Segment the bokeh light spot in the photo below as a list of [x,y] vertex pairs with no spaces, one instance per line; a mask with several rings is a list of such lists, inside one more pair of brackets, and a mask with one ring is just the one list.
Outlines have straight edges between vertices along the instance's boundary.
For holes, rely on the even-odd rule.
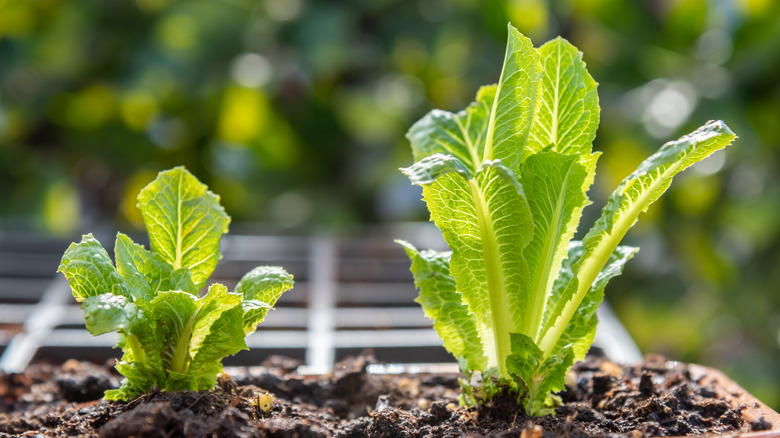
[[240,85],[249,88],[257,88],[266,85],[270,80],[272,76],[272,71],[271,64],[267,61],[265,57],[255,53],[245,53],[238,56],[233,62],[231,66],[231,75],[234,81]]
[[275,223],[286,228],[293,228],[304,224],[312,215],[314,209],[312,203],[307,197],[295,192],[286,192],[272,199],[270,203],[271,215]]
[[440,22],[447,18],[451,9],[451,4],[450,0],[420,0],[417,5],[418,13],[419,11],[421,17],[427,21],[432,22]]
[[720,171],[724,166],[726,162],[726,150],[720,150],[715,152],[709,157],[693,165],[692,168],[695,172],[701,175],[711,175]]
[[174,49],[188,49],[194,47],[197,41],[197,24],[193,18],[187,15],[179,14],[174,14],[163,20],[158,29],[158,36],[164,44]]
[[114,117],[116,109],[116,97],[113,89],[103,84],[95,84],[75,93],[67,93],[60,96],[54,101],[51,114],[54,121],[62,125],[81,131],[92,131],[102,126]]
[[164,8],[168,6],[169,0],[136,0],[136,3],[139,9],[145,12],[150,13],[154,13],[164,9]]
[[51,233],[58,236],[67,236],[72,234],[78,230],[81,218],[80,209],[81,203],[78,191],[74,185],[66,180],[57,180],[50,185],[47,189],[43,201],[43,217],[47,230]]
[[222,108],[218,124],[218,137],[226,141],[245,144],[254,139],[264,126],[270,110],[268,100],[259,90],[242,87],[232,87],[226,90],[223,100]]
[[303,12],[303,4],[302,0],[265,0],[265,11],[272,20],[279,21],[289,21],[298,17]]
[[156,172],[146,169],[141,169],[132,174],[126,181],[123,188],[121,202],[119,207],[122,215],[130,224],[139,229],[144,227],[142,214],[140,210],[137,206],[137,195],[146,185],[156,177]]
[[121,99],[120,106],[120,113],[125,124],[132,129],[136,131],[144,131],[151,120],[154,119],[158,112],[158,105],[156,99],[151,94],[143,92],[132,92],[127,94]]
[[729,33],[722,29],[715,28],[705,32],[699,39],[697,45],[698,53],[701,59],[706,62],[717,65],[723,64],[730,58],[733,52],[733,41]]

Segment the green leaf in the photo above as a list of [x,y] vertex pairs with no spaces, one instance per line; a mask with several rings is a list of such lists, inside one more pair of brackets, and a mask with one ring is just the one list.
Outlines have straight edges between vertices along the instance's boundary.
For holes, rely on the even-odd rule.
[[530,292],[527,315],[522,332],[535,340],[539,332],[545,307],[552,291],[553,284],[568,249],[568,244],[577,229],[582,210],[589,202],[586,196],[588,173],[584,166],[580,164],[578,155],[563,155],[549,150],[528,157],[523,164],[520,180],[528,200],[530,209],[533,213],[534,231],[533,237],[523,254],[528,264],[530,273]]
[[583,299],[628,230],[636,221],[640,213],[644,211],[668,189],[674,175],[730,144],[737,136],[721,121],[711,121],[692,133],[663,145],[658,152],[647,159],[630,175],[624,180],[610,197],[599,219],[583,240],[585,252],[573,269],[574,275],[567,289],[566,304],[553,322],[550,328],[546,329],[540,346],[547,355],[552,352]]
[[470,178],[473,173],[468,170],[461,160],[454,156],[437,153],[432,155],[428,156],[408,167],[400,169],[403,174],[407,176],[412,184],[423,186],[433,183],[439,176],[453,172],[461,173],[465,178]]
[[188,269],[184,268],[174,271],[171,265],[165,261],[158,255],[146,250],[140,245],[136,244],[126,235],[118,232],[115,245],[115,254],[118,272],[125,281],[132,296],[137,299],[152,300],[158,291],[181,290],[197,295],[198,290],[192,281]]
[[215,267],[220,258],[219,245],[222,234],[227,231],[230,220],[219,202],[219,197],[211,192],[182,166],[159,173],[157,178],[143,189],[138,196],[138,203],[142,213],[151,244],[151,249],[176,270],[183,268],[189,268],[194,284],[198,289],[202,288]]
[[[508,372],[518,377],[524,384],[529,385],[534,381],[540,365],[544,359],[543,353],[535,343],[532,338],[526,335],[517,333],[511,333],[511,353],[507,358],[507,368]],[[531,387],[525,388],[530,391]]]
[[120,374],[125,377],[119,389],[106,391],[104,397],[107,400],[128,401],[150,391],[152,387],[163,388],[166,380],[166,376],[158,366],[145,362],[129,362],[122,360],[117,363],[115,367]]
[[530,40],[522,35],[509,24],[509,33],[505,57],[488,123],[483,157],[483,161],[500,159],[507,168],[513,172],[517,172],[520,166],[522,151],[526,146],[533,121],[534,113],[537,107],[539,91],[539,79],[542,73],[539,57]]
[[[163,390],[167,392],[182,391],[197,391],[199,390],[196,376],[188,373],[184,373],[168,370],[168,374]],[[207,390],[212,388],[203,388]]]
[[[198,301],[198,309],[195,316],[190,341],[189,349],[190,359],[202,353],[212,360],[218,361],[227,356],[247,348],[244,340],[243,321],[241,307],[241,295],[234,293],[230,293],[224,285],[216,283],[211,285],[206,295]],[[221,318],[226,312],[230,317],[226,319]],[[220,356],[214,356],[214,352],[225,353]]]
[[[160,349],[163,363],[168,375],[174,381],[166,383],[166,388],[184,389],[183,385],[201,382],[210,382],[216,378],[216,374],[210,375],[218,366],[210,362],[218,362],[223,358],[246,348],[244,337],[240,295],[228,292],[226,286],[219,284],[212,284],[204,298],[196,298],[191,294],[179,291],[161,292],[149,304],[150,310],[156,323],[156,339]],[[213,385],[206,387],[195,386],[185,388],[194,390],[209,389]]]
[[597,310],[603,301],[605,287],[609,280],[621,274],[624,266],[639,249],[635,247],[620,246],[615,249],[613,254],[594,282],[569,323],[563,332],[555,349],[559,350],[570,344],[576,361],[583,360],[593,342],[598,322]]
[[531,42],[510,25],[509,35],[503,67],[498,84],[479,88],[475,102],[457,114],[439,110],[433,110],[412,126],[407,135],[416,161],[437,153],[453,156],[459,160],[472,176],[484,162],[499,159],[513,172],[519,168],[521,152],[528,141],[539,94],[539,80],[542,70],[538,55]]
[[454,156],[464,163],[470,174],[474,174],[482,164],[489,118],[496,92],[496,85],[481,87],[477,93],[476,100],[464,110],[455,114],[437,109],[433,110],[413,125],[407,134],[412,150],[415,163],[435,153]]
[[[530,211],[521,186],[510,171],[499,162],[485,162],[473,179],[469,179],[457,169],[461,166],[451,165],[449,173],[438,170],[434,181],[423,185],[423,194],[433,220],[442,232],[446,241],[453,251],[450,269],[469,311],[475,315],[477,326],[488,361],[488,367],[495,366],[504,372],[504,359],[509,353],[509,332],[518,332],[525,313],[528,288],[528,268],[521,256],[533,233]],[[426,177],[411,181],[426,181]],[[450,157],[449,164],[458,159]]]
[[108,254],[102,246],[91,234],[83,235],[81,242],[77,244],[71,244],[62,257],[58,272],[63,273],[68,280],[74,296],[77,301],[82,302],[88,297],[100,295],[107,293],[129,297],[129,293],[125,284],[113,264]]
[[257,325],[263,321],[266,315],[282,294],[293,287],[293,276],[280,267],[264,266],[253,269],[240,280],[235,289],[235,293],[243,296],[243,322],[244,331],[248,334],[254,331]]
[[160,354],[164,368],[170,371],[182,372],[186,370],[186,362],[189,358],[189,341],[192,334],[192,328],[198,307],[197,298],[191,294],[179,291],[165,291],[158,293],[156,297],[148,303],[147,310],[155,328],[155,336],[156,350]]
[[98,335],[115,331],[127,332],[133,326],[138,323],[139,313],[137,307],[125,296],[106,293],[105,294],[90,296],[83,301],[82,306],[88,331],[94,335]]
[[595,137],[599,121],[599,105],[597,91],[597,84],[588,73],[580,52],[566,40],[559,37],[548,42],[539,48],[543,73],[541,77],[541,102],[532,126],[525,155],[536,153],[550,146],[556,152],[586,156],[590,155],[592,142]]
[[[559,350],[567,346],[572,345],[575,362],[584,358],[593,341],[598,322],[597,309],[603,300],[605,287],[609,280],[621,274],[624,265],[639,249],[635,247],[625,246],[618,246],[590,288],[573,317],[562,334],[554,350]],[[544,319],[545,327],[552,319],[552,315],[562,312],[562,308],[566,304],[565,295],[565,288],[570,285],[572,278],[572,268],[581,257],[584,251],[582,243],[574,240],[570,245],[567,258],[564,263],[554,286],[554,291],[549,303],[549,307]],[[571,287],[577,286],[575,281]]]
[[487,362],[478,334],[473,316],[469,314],[468,308],[463,302],[462,295],[456,291],[455,279],[449,273],[451,252],[441,252],[429,250],[418,251],[411,243],[398,240],[396,242],[403,246],[411,262],[411,269],[416,285],[420,292],[415,301],[421,305],[427,317],[433,321],[433,325],[442,340],[445,349],[457,358],[465,360],[465,370],[484,370]]
[[524,385],[523,402],[526,412],[532,415],[546,415],[554,413],[553,408],[556,403],[555,399],[551,396],[551,392],[559,391],[565,389],[565,377],[566,373],[573,363],[573,353],[571,347],[566,347],[559,351],[553,356],[545,358],[543,351],[536,345],[532,339],[525,335],[516,333],[511,333],[512,353],[507,359],[507,368],[510,373],[518,377]]
[[189,366],[188,373],[194,376],[199,390],[213,388],[217,380],[217,376],[222,370],[221,360],[242,350],[246,350],[245,333],[243,326],[242,308],[238,305],[224,311],[212,322],[206,335],[202,340],[197,348],[193,348],[195,354]]
[[532,415],[540,416],[554,414],[554,407],[560,404],[560,399],[551,394],[565,389],[565,375],[574,363],[574,354],[571,347],[567,346],[557,352],[551,356],[546,358],[539,367],[539,372],[536,376],[533,381],[536,387],[529,398],[530,406],[526,405],[526,410]]

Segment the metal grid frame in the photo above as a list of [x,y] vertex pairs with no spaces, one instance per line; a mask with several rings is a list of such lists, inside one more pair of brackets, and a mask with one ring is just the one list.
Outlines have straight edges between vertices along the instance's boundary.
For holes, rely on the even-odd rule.
[[[295,288],[282,296],[275,309],[246,341],[250,349],[225,360],[227,366],[256,366],[267,356],[279,353],[306,360],[302,373],[328,373],[339,358],[371,347],[380,361],[406,363],[452,362],[419,306],[413,301],[416,296],[405,253],[392,239],[401,237],[425,248],[445,248],[438,232],[428,224],[400,224],[395,226],[361,230],[352,234],[269,235],[233,233],[222,238],[223,258],[212,277],[212,282],[220,282],[232,289],[243,274],[259,265],[280,265],[295,275]],[[112,349],[116,334],[93,336],[85,330],[81,309],[72,297],[64,276],[54,273],[68,242],[48,240],[29,247],[29,236],[0,236],[0,370],[19,373],[30,361],[45,360],[60,362],[70,357],[101,362],[120,354]],[[602,305],[597,342],[615,361],[636,362],[642,358],[632,340],[607,308]],[[114,239],[107,234],[98,238],[105,245]]]

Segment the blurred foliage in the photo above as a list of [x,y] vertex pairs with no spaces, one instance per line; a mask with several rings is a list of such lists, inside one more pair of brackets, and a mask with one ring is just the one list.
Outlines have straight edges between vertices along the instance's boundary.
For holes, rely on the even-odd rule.
[[[235,221],[257,221],[281,226],[334,225],[426,218],[419,194],[396,169],[412,160],[403,134],[412,123],[433,107],[457,111],[470,102],[478,86],[497,80],[508,20],[539,44],[561,33],[580,48],[600,88],[602,122],[595,148],[606,152],[592,196],[597,206],[625,175],[662,143],[715,118],[724,119],[741,138],[726,154],[716,155],[679,177],[668,197],[649,212],[629,240],[643,249],[610,289],[612,303],[643,350],[719,367],[777,409],[780,403],[780,185],[780,3],[770,0],[561,1],[523,0],[357,0],[334,2],[319,0],[0,0],[0,217],[4,229],[33,229],[63,235],[111,222],[130,228],[140,223],[133,196],[159,170],[183,163],[219,194]],[[585,212],[595,219],[597,207]]]

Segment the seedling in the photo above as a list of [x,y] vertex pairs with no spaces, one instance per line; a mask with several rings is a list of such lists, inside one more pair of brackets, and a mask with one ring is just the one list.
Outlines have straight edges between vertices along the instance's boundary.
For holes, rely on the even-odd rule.
[[582,359],[593,342],[597,323],[596,311],[608,280],[621,273],[623,266],[639,249],[617,245],[640,215],[667,190],[674,175],[731,143],[736,137],[722,121],[712,121],[675,141],[668,142],[624,179],[608,200],[599,219],[581,241],[572,241],[584,207],[590,203],[586,194],[595,177],[596,162],[600,153],[590,152],[599,120],[597,85],[587,71],[580,52],[564,39],[556,38],[537,49],[511,25],[503,67],[498,84],[480,87],[475,101],[458,114],[434,109],[415,124],[407,134],[416,163],[402,170],[414,185],[420,185],[433,222],[440,228],[451,252],[419,251],[407,242],[402,242],[412,262],[411,270],[420,293],[417,300],[433,323],[448,351],[456,357],[471,381],[462,383],[462,403],[470,405],[490,400],[499,390],[514,394],[530,415],[549,414],[558,401],[554,393],[564,388],[564,376],[574,362]]
[[116,267],[104,248],[91,234],[84,235],[80,243],[74,243],[66,250],[58,270],[66,276],[77,301],[82,302],[87,328],[94,336],[115,331],[119,336],[118,346],[124,353],[115,368],[125,377],[120,388],[106,391],[105,398],[111,400],[127,400],[149,391],[153,386],[166,391],[212,389],[222,371],[221,359],[247,348],[244,337],[252,333],[281,295],[293,286],[293,277],[280,267],[257,267],[243,277],[231,294],[223,284],[213,283],[201,298],[200,293],[221,257],[219,246],[222,235],[227,232],[230,219],[219,203],[219,199],[182,166],[163,172],[140,192],[138,200],[151,245],[150,252],[124,234],[118,232],[115,245]]

